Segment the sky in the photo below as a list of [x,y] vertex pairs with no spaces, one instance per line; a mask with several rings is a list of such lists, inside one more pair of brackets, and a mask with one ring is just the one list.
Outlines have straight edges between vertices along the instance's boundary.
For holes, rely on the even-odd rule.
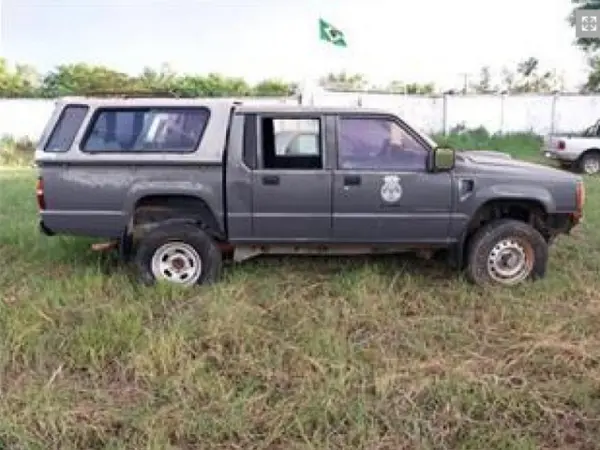
[[[291,80],[306,80],[333,71],[361,72],[373,83],[385,84],[392,80],[411,82],[432,82],[445,89],[462,86],[464,72],[476,78],[481,67],[488,64],[496,75],[504,65],[513,69],[519,61],[531,56],[537,57],[542,67],[562,74],[568,88],[573,88],[585,80],[585,59],[583,53],[573,45],[574,31],[565,20],[573,5],[569,0],[419,0],[25,0],[0,0],[0,55],[12,63],[30,63],[45,72],[60,64],[83,62],[106,65],[132,74],[140,72],[144,66],[158,67],[165,62],[177,71],[204,74],[211,72],[244,77],[250,82],[275,77]],[[318,41],[318,20],[320,16],[344,32],[349,45],[344,50]]]

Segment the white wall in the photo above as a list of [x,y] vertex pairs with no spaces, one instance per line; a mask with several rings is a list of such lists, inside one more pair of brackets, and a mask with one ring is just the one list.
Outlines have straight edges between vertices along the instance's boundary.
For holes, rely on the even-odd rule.
[[54,103],[50,100],[0,99],[0,135],[9,135],[15,137],[28,137],[35,140],[41,133],[54,107]]
[[[531,95],[509,96],[487,95],[449,96],[420,96],[396,94],[362,94],[319,91],[311,93],[310,99],[304,99],[305,102],[321,105],[358,106],[385,109],[399,114],[412,124],[429,133],[447,131],[458,125],[463,124],[469,128],[483,126],[491,132],[531,131],[541,134],[545,134],[551,131],[560,132],[579,131],[600,119],[600,95],[593,96],[571,95]],[[54,100],[42,100],[0,99],[0,135],[8,134],[17,137],[27,136],[36,141],[54,107]],[[295,99],[244,99],[245,102],[296,103]]]

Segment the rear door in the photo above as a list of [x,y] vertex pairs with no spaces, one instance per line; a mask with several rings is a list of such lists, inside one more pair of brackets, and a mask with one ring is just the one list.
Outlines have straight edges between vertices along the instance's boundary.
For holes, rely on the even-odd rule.
[[295,113],[277,114],[262,114],[257,117],[257,132],[258,154],[257,169],[252,172],[252,218],[253,240],[264,242],[317,242],[330,240],[331,234],[332,175],[326,156],[325,121],[320,114]]
[[337,121],[337,158],[333,184],[333,238],[339,242],[370,243],[447,243],[452,203],[452,187],[451,176],[449,172],[433,173],[427,171],[427,157],[431,147],[401,120],[391,115],[339,115]]

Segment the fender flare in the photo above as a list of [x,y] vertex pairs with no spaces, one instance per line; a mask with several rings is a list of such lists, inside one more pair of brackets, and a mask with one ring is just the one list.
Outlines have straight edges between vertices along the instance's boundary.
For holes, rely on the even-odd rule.
[[548,192],[544,190],[548,196],[544,195],[541,199],[537,196],[507,197],[490,198],[482,202],[477,208],[469,221],[462,231],[458,240],[450,249],[449,256],[450,262],[454,264],[460,270],[464,265],[467,239],[470,226],[473,222],[486,207],[495,203],[527,202],[534,203],[540,206],[545,213],[551,213],[554,209],[554,204]]

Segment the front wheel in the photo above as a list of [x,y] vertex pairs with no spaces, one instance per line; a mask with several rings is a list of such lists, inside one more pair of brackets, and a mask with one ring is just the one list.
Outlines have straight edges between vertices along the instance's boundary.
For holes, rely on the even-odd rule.
[[138,244],[134,261],[139,277],[143,283],[148,285],[164,281],[183,286],[189,286],[201,284],[209,284],[217,281],[220,275],[222,263],[222,254],[210,236],[198,227],[192,224],[164,224],[157,227],[143,236]]
[[472,282],[480,286],[489,285],[513,286],[525,282],[526,280],[540,278],[545,275],[548,257],[548,245],[541,234],[535,229],[526,223],[511,219],[500,219],[487,224],[477,231],[470,241],[468,251],[467,278]]

